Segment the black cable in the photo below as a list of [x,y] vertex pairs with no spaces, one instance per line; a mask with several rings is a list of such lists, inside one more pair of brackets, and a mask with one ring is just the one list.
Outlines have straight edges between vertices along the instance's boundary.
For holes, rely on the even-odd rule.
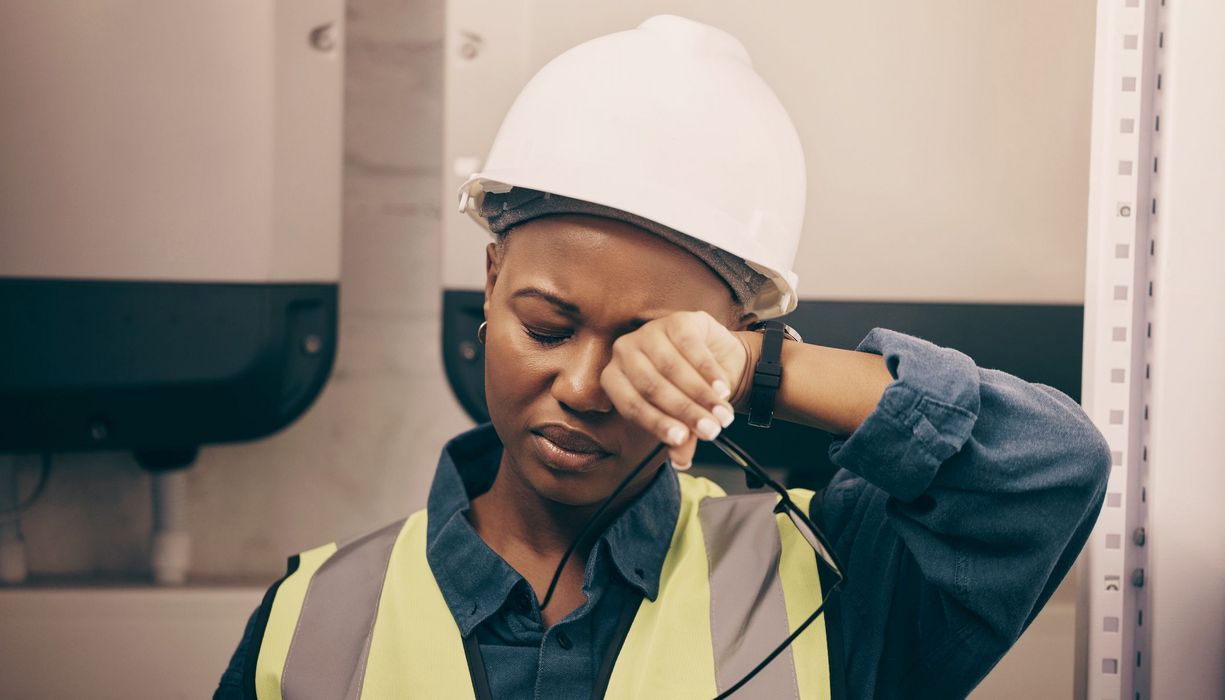
[[0,521],[6,522],[19,519],[41,497],[49,479],[51,471],[51,454],[45,451],[42,455],[40,474],[39,479],[34,489],[28,497],[10,508],[0,509]]
[[[822,597],[822,602],[814,612],[779,644],[756,666],[729,688],[717,696],[714,700],[724,700],[740,689],[771,663],[822,614],[831,594],[845,582],[843,568],[836,558],[831,547],[824,541],[815,525],[806,514],[792,502],[786,488],[772,479],[743,449],[722,434],[712,441],[739,466],[750,474],[756,477],[780,496],[780,509],[785,504],[801,520],[833,558],[831,566],[840,579]],[[626,476],[602,503],[564,554],[553,576],[540,607],[542,611],[551,600],[566,563],[583,540],[598,523],[602,514],[628,485],[655,457],[666,446],[661,442],[649,455]]]
[[[724,700],[745,685],[789,646],[806,628],[812,624],[823,611],[828,600],[828,594],[822,597],[822,602],[814,612],[789,635],[768,655],[754,668],[727,690],[717,696],[714,700]],[[832,594],[843,583],[840,581],[828,590]]]
[[839,578],[822,597],[822,601],[818,608],[755,667],[725,691],[717,696],[714,700],[724,700],[744,686],[789,646],[806,629],[821,615],[829,598],[845,581],[844,570],[833,551],[832,546],[820,535],[820,531],[803,510],[796,507],[785,487],[772,479],[745,450],[724,435],[719,435],[713,442],[740,467],[776,492],[780,497],[780,501],[775,510],[780,513],[789,511],[801,520],[827,552],[830,558],[826,563]]
[[565,552],[557,567],[544,597],[539,607],[542,611],[549,603],[554,593],[565,565],[574,552],[593,527],[599,522],[599,518],[615,499],[644,468],[652,461],[661,450],[665,448],[665,444],[661,442],[649,453],[645,459],[626,476],[603,502]]

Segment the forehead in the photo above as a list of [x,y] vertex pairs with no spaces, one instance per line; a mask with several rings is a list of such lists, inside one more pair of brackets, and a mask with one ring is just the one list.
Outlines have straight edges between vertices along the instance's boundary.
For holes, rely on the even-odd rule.
[[599,217],[564,215],[538,218],[516,227],[510,237],[500,275],[513,287],[541,286],[579,306],[583,313],[622,315],[653,308],[661,312],[681,310],[706,310],[717,318],[725,318],[734,306],[730,290],[718,275],[691,253],[653,234],[626,223]]

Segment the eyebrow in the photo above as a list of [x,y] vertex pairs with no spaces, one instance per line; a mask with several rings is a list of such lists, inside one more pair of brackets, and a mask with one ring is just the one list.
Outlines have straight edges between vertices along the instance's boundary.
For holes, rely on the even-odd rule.
[[[547,302],[553,306],[560,312],[572,318],[582,318],[582,312],[576,304],[572,303],[551,292],[535,287],[526,287],[517,290],[512,294],[511,299],[524,298],[537,298]],[[654,319],[638,317],[630,320],[627,325],[636,328]]]

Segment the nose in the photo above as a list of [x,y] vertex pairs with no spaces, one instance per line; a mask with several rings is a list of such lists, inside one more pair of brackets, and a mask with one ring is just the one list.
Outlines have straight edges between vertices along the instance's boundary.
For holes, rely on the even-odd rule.
[[570,344],[572,352],[568,353],[552,385],[551,394],[558,402],[575,412],[584,413],[591,412],[608,413],[614,406],[600,384],[600,375],[611,359],[611,345],[590,337],[586,339],[574,338]]

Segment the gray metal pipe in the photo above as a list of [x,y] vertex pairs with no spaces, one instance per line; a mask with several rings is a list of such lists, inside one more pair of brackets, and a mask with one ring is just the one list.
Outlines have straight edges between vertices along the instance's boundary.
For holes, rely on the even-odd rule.
[[[24,583],[28,577],[28,564],[25,544],[21,535],[19,515],[0,512],[0,583],[13,585]],[[0,455],[0,511],[6,511],[17,506],[20,500],[18,480],[18,463],[16,457],[9,455]]]

